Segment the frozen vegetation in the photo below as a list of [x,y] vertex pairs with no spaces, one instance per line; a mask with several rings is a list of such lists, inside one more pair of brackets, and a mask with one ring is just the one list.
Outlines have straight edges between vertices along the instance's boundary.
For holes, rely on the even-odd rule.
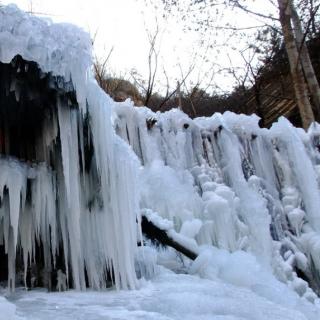
[[[226,320],[255,319],[302,319],[316,320],[320,318],[319,294],[320,288],[320,126],[314,123],[307,133],[294,127],[283,117],[268,130],[259,128],[257,117],[226,113],[192,120],[178,110],[156,115],[146,108],[134,108],[131,102],[116,103],[99,88],[91,72],[91,48],[89,36],[71,25],[53,23],[25,14],[13,6],[0,8],[0,63],[13,66],[17,73],[28,72],[26,65],[22,71],[13,59],[19,54],[26,61],[37,62],[44,78],[49,73],[56,93],[51,111],[47,114],[45,126],[35,141],[35,161],[26,161],[7,152],[0,158],[0,243],[8,256],[8,282],[0,292],[0,319],[221,319]],[[198,256],[193,262],[170,248],[158,247],[143,237],[140,226],[141,214]],[[50,273],[56,268],[57,290],[74,289],[64,292],[47,293],[44,289],[25,290],[20,285],[26,281],[30,267],[37,262],[36,255],[39,249],[43,254],[44,272]],[[25,100],[21,84],[12,77],[4,85],[6,95],[23,104]],[[10,131],[3,133],[6,147],[10,144]],[[76,102],[65,97],[75,90]],[[117,289],[135,289],[117,291],[110,287],[109,279]],[[18,257],[21,270],[15,270]]]

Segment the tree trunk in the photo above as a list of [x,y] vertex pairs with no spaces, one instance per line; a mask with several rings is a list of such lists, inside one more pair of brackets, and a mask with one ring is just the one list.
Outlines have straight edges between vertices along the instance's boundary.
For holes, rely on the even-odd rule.
[[182,111],[183,111],[182,106],[182,97],[180,87],[180,83],[178,80],[177,84],[177,88],[178,104],[178,108]]
[[293,30],[291,24],[291,0],[278,0],[280,21],[284,37],[284,40],[290,66],[290,70],[296,99],[304,129],[307,130],[312,122],[314,122],[314,117],[311,105],[308,96],[308,89],[304,77],[302,68],[299,62],[299,54]]
[[304,34],[302,29],[300,20],[296,10],[293,4],[293,1],[291,1],[291,6],[292,20],[294,28],[294,32],[296,36],[296,40],[300,56],[300,60],[308,86],[312,100],[312,101],[318,112],[320,115],[320,89],[318,81],[315,75],[315,73],[309,54],[306,44]]
[[164,246],[169,246],[173,248],[187,257],[192,260],[196,259],[198,255],[196,252],[194,252],[185,246],[185,244],[179,242],[175,239],[174,239],[168,234],[166,230],[162,230],[151,221],[149,221],[147,217],[143,215],[142,214],[141,223],[141,228],[144,235],[150,240],[154,242],[156,242],[155,241]]

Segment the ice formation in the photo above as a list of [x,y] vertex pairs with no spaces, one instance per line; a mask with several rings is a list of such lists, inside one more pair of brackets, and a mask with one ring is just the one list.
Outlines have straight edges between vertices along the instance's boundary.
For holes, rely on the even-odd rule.
[[[57,272],[57,290],[64,290],[68,285],[77,289],[94,288],[105,288],[110,280],[120,288],[136,288],[137,275],[149,278],[156,272],[157,252],[154,248],[137,249],[137,243],[142,241],[139,226],[141,213],[199,256],[193,263],[182,259],[186,267],[184,271],[212,279],[217,277],[232,284],[261,290],[261,281],[270,282],[271,273],[301,296],[313,302],[320,290],[320,127],[315,123],[307,133],[293,126],[283,117],[269,129],[259,129],[257,117],[226,113],[192,120],[178,110],[161,114],[152,112],[146,108],[134,108],[131,102],[116,103],[99,88],[91,72],[91,46],[89,36],[70,25],[52,23],[23,13],[13,6],[0,8],[0,69],[4,76],[0,76],[0,152],[0,246],[8,256],[8,288],[14,290],[17,259],[23,267],[23,277],[36,281],[38,271],[33,261],[42,261],[44,273],[49,275],[43,279],[50,288],[50,273]],[[12,113],[27,108],[33,115],[30,120],[26,115],[20,117],[21,128],[8,126],[17,122]],[[248,275],[247,269],[262,276],[261,278]],[[38,84],[46,92],[42,96],[37,90]],[[270,296],[269,289],[264,288],[263,294]],[[240,269],[234,270],[232,264],[237,264]]]
[[176,110],[165,113],[154,113],[146,108],[133,108],[128,102],[116,105],[114,120],[117,133],[129,143],[143,164],[141,175],[142,186],[140,205],[142,209],[150,209],[161,216],[174,222],[174,229],[181,234],[195,240],[201,251],[201,246],[211,245],[230,252],[246,251],[253,255],[264,269],[274,273],[280,280],[288,284],[302,296],[310,297],[311,301],[315,297],[310,287],[319,294],[319,279],[320,263],[319,259],[320,237],[318,226],[320,215],[319,136],[320,132],[318,124],[314,124],[307,133],[300,129],[294,128],[285,118],[281,118],[269,129],[260,129],[257,116],[237,115],[227,112],[223,115],[217,113],[210,118],[190,119],[180,111]]
[[[68,284],[78,289],[107,287],[109,281],[123,288],[135,288],[136,282],[134,259],[136,244],[136,218],[138,211],[137,179],[138,161],[127,145],[115,134],[111,122],[111,106],[113,102],[98,86],[91,74],[91,43],[88,35],[77,28],[67,24],[55,24],[24,13],[14,6],[0,7],[1,111],[1,123],[0,196],[1,200],[0,217],[0,243],[8,257],[8,289],[15,290],[16,260],[22,257],[24,269],[24,280],[35,268],[33,276],[40,279],[39,272],[46,273],[42,278],[42,285],[51,286],[51,273],[60,268],[59,285],[64,286],[61,279],[65,276]],[[31,118],[39,116],[39,123],[25,124],[33,119],[25,119],[28,113],[33,113]],[[43,271],[33,264],[37,260],[43,262]],[[11,127],[16,123],[21,123],[20,128]],[[40,90],[47,90],[43,98]],[[22,110],[27,109],[27,114],[21,115]]]

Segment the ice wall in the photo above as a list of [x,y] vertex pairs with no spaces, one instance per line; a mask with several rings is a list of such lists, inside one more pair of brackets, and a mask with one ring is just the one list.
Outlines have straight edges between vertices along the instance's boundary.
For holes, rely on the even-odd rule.
[[[89,36],[74,26],[63,24],[54,24],[22,12],[14,6],[0,7],[0,63],[13,65],[15,74],[9,79],[3,79],[0,85],[10,89],[4,91],[8,97],[15,97],[17,105],[23,108],[25,99],[31,100],[39,93],[35,87],[23,97],[19,93],[19,74],[28,72],[28,61],[36,62],[40,70],[40,77],[47,77],[52,80],[53,84],[48,83],[54,104],[48,108],[43,108],[44,130],[35,140],[35,158],[27,161],[5,155],[0,158],[0,245],[3,245],[8,256],[8,289],[14,291],[16,273],[15,266],[22,257],[25,281],[28,276],[36,278],[41,276],[44,285],[51,286],[52,271],[57,271],[61,282],[63,277],[69,285],[77,289],[84,289],[88,286],[98,289],[108,286],[111,281],[119,288],[136,288],[136,278],[134,264],[134,255],[137,244],[136,233],[136,221],[138,213],[138,189],[137,184],[138,160],[127,144],[116,135],[111,124],[111,107],[114,102],[99,88],[91,72],[91,42]],[[14,59],[19,54],[25,62],[23,70],[15,64]],[[5,132],[1,132],[6,146],[11,143]],[[68,98],[68,92],[76,92],[76,102]],[[43,263],[43,270],[37,270],[39,263]],[[1,122],[6,123],[5,115]]]
[[[295,128],[283,117],[270,130],[258,128],[258,117],[254,116],[237,115],[227,112],[223,115],[217,113],[210,118],[200,118],[192,120],[177,109],[163,114],[153,113],[145,108],[133,108],[128,101],[117,105],[114,110],[115,114],[114,124],[118,134],[129,143],[142,162],[142,195],[140,205],[142,209],[150,209],[164,218],[174,221],[175,230],[196,240],[199,246],[209,244],[230,251],[244,250],[253,253],[264,268],[274,272],[278,278],[293,287],[297,287],[297,276],[307,280],[314,290],[319,292],[319,238],[320,199],[319,180],[319,125],[314,124],[307,133],[300,129]],[[307,283],[303,281],[302,289],[297,289],[303,295],[307,290]]]

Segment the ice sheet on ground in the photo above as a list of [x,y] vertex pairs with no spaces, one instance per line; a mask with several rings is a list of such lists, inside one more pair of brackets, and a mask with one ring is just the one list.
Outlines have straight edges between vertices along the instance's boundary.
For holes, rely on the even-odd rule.
[[18,320],[19,318],[16,314],[16,309],[15,305],[11,303],[4,297],[0,296],[0,319],[3,320]]
[[[18,291],[12,299],[17,309],[16,314],[26,320],[51,320],[55,319],[64,320],[74,319],[81,320],[117,319],[164,320],[184,319],[189,320],[197,319],[206,320],[289,320],[316,320],[320,317],[319,309],[310,304],[309,313],[304,314],[291,308],[280,305],[277,301],[273,302],[264,297],[259,296],[249,289],[237,287],[231,284],[199,278],[195,276],[182,274],[178,275],[163,268],[158,276],[151,281],[142,283],[141,289],[131,291],[79,292],[71,291],[63,293],[47,293],[41,290],[28,292]],[[290,296],[282,298],[290,300]]]

